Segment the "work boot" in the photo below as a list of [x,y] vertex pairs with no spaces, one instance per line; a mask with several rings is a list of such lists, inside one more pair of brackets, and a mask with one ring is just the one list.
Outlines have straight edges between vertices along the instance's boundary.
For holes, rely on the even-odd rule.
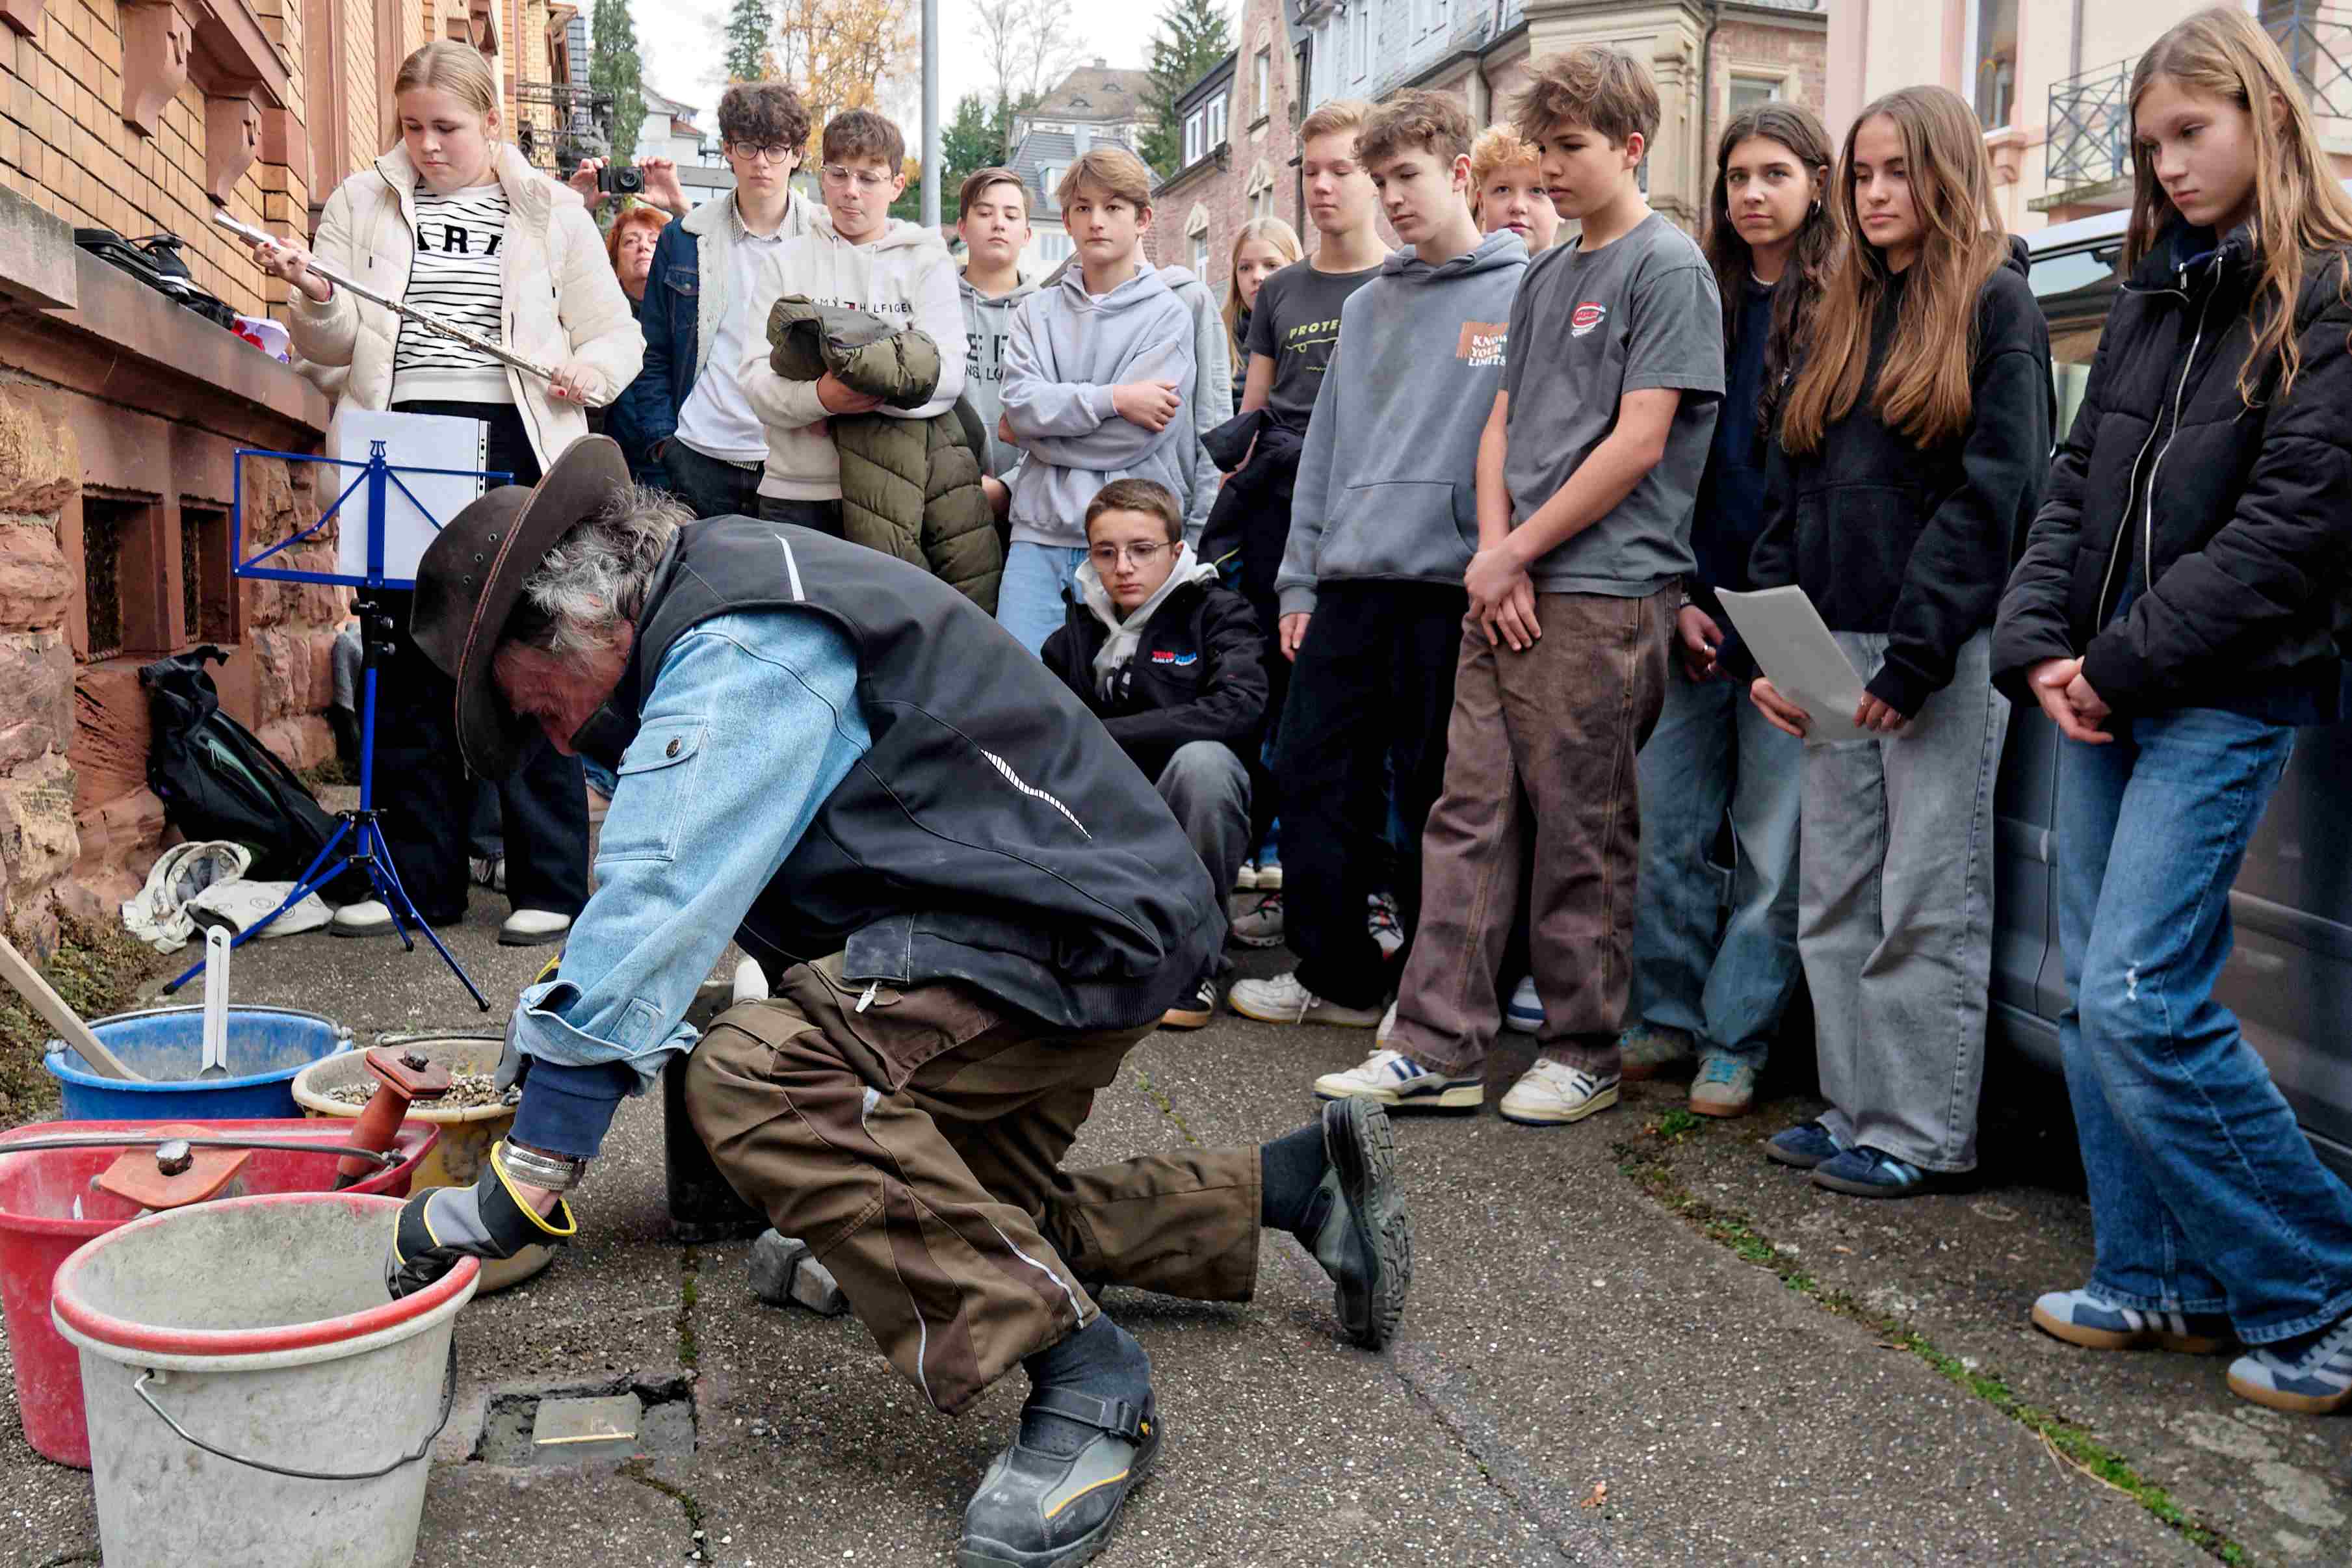
[[[1162,1438],[1142,1349],[1099,1315],[1083,1331],[1027,1362],[1035,1386],[1023,1409],[1020,1436],[994,1458],[966,1510],[957,1568],[1066,1568],[1089,1561],[1106,1545],[1130,1489],[1155,1458]],[[1129,1390],[1129,1397],[1087,1392],[1088,1387]]]
[[1394,1134],[1385,1110],[1374,1100],[1351,1096],[1325,1104],[1321,1119],[1327,1171],[1297,1236],[1336,1284],[1336,1310],[1351,1342],[1376,1352],[1389,1346],[1400,1325],[1412,1271],[1412,1223],[1394,1182]]

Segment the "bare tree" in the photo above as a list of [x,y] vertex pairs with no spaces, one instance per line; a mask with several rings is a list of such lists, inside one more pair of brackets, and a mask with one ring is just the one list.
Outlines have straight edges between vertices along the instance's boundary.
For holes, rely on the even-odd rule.
[[976,0],[974,9],[979,19],[974,33],[993,82],[995,105],[1001,116],[1034,105],[1087,56],[1071,18],[1069,0]]

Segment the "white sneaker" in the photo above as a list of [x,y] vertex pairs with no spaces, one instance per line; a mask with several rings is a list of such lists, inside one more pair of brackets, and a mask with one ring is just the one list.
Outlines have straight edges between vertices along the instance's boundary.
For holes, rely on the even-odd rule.
[[1301,984],[1295,971],[1284,973],[1269,980],[1246,979],[1234,983],[1229,996],[1234,1012],[1261,1021],[1283,1024],[1318,1023],[1348,1027],[1376,1028],[1382,1017],[1381,1009],[1348,1007],[1317,996]]
[[335,912],[330,923],[331,934],[341,937],[370,937],[389,934],[395,930],[393,915],[387,905],[381,900],[370,900],[344,906]]
[[1397,903],[1392,894],[1384,892],[1368,895],[1368,930],[1384,959],[1393,960],[1402,946],[1402,937]]
[[1538,1058],[1503,1097],[1498,1109],[1505,1119],[1524,1125],[1552,1125],[1570,1123],[1618,1104],[1620,1079],[1614,1073],[1601,1078],[1547,1058]]
[[1532,975],[1520,978],[1508,1000],[1505,1012],[1505,1027],[1517,1032],[1534,1034],[1540,1031],[1545,1022],[1544,1010],[1536,990]]
[[568,933],[572,922],[571,916],[539,910],[515,910],[501,926],[498,941],[501,945],[519,946],[543,945],[560,941]]
[[1236,872],[1233,890],[1236,892],[1253,892],[1258,889],[1258,869],[1254,860],[1244,860],[1239,866]]
[[1477,1077],[1450,1078],[1429,1071],[1393,1049],[1381,1048],[1356,1068],[1318,1078],[1313,1087],[1317,1097],[1327,1100],[1357,1098],[1372,1100],[1387,1107],[1421,1110],[1474,1110],[1483,1103],[1483,1080]]
[[1260,893],[1250,899],[1234,901],[1247,906],[1234,913],[1230,903],[1229,940],[1250,948],[1270,948],[1281,945],[1285,938],[1283,898],[1279,892]]

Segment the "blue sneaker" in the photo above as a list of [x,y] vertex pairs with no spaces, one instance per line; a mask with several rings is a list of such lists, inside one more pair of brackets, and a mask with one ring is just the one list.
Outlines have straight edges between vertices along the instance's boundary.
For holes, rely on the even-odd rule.
[[1765,1152],[1771,1161],[1801,1170],[1811,1171],[1843,1152],[1845,1147],[1820,1120],[1812,1120],[1778,1133],[1765,1144]]
[[1811,1176],[1814,1185],[1852,1195],[1878,1198],[1903,1198],[1928,1191],[1932,1182],[1930,1173],[1865,1144],[1844,1150],[1814,1168]]
[[2328,1415],[2352,1403],[2352,1315],[2348,1315],[2294,1352],[2280,1347],[2253,1347],[2232,1363],[2228,1373],[2229,1387],[2241,1397],[2273,1409],[2299,1414]]
[[2152,1348],[2194,1354],[2210,1354],[2234,1342],[2235,1336],[2226,1315],[2144,1310],[2114,1303],[2087,1288],[2046,1293],[2036,1300],[2030,1317],[2034,1325],[2059,1340],[2085,1348],[2116,1351]]

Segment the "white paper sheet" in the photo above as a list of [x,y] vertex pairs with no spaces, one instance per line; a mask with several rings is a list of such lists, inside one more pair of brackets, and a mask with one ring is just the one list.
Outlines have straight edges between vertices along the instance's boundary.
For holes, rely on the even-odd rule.
[[1864,682],[1838,645],[1803,589],[1791,585],[1743,593],[1720,591],[1718,595],[1738,633],[1776,689],[1811,716],[1808,741],[1831,742],[1875,737],[1853,721],[1864,692]]
[[[329,429],[326,455],[353,462],[367,462],[373,440],[384,441],[388,464],[395,469],[417,468],[469,470],[462,475],[403,472],[398,486],[387,482],[384,523],[384,575],[401,586],[413,581],[420,556],[442,526],[483,492],[485,482],[476,475],[485,462],[487,425],[472,418],[366,410],[345,401],[340,405]],[[356,578],[366,575],[368,550],[366,492],[362,487],[338,511],[338,573]],[[337,494],[357,476],[355,468],[327,469],[320,483],[332,484]]]

